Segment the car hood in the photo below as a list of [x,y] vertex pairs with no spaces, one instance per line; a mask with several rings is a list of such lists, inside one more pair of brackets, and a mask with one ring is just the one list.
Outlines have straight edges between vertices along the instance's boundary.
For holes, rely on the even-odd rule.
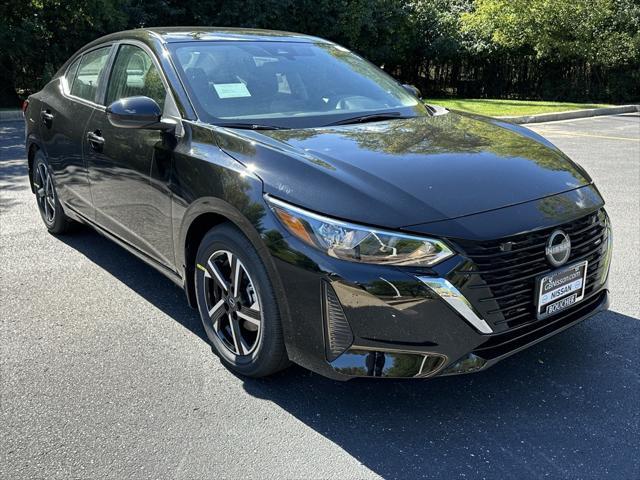
[[378,226],[396,228],[454,218],[530,201],[578,188],[592,182],[587,174],[550,143],[526,128],[493,119],[450,112],[442,115],[362,124],[306,129],[260,131],[219,128],[215,130],[218,143],[223,150],[246,166],[263,180],[266,193],[302,207],[337,218]]

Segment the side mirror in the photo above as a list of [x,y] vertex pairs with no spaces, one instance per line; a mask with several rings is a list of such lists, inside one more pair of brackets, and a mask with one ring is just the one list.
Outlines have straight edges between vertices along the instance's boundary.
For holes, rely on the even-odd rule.
[[109,105],[106,110],[108,120],[114,126],[122,128],[131,128],[161,130],[171,130],[176,125],[161,120],[162,112],[158,104],[151,98],[144,96],[136,96],[134,97],[129,97],[118,100]]
[[407,84],[403,84],[402,87],[409,93],[418,98],[421,98],[422,96],[421,92],[418,88],[413,85]]

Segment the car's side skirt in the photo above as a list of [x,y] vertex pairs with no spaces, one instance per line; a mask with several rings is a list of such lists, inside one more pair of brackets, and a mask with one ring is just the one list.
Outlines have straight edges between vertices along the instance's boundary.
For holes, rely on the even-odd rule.
[[104,228],[95,222],[78,212],[68,205],[65,205],[65,210],[68,210],[74,218],[94,229],[98,233],[112,241],[164,275],[184,290],[184,280],[180,275],[168,267],[158,262],[137,248]]

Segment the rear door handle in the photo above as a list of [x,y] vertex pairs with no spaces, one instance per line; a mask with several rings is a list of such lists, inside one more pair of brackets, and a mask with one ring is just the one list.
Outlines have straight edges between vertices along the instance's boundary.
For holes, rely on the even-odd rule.
[[96,131],[87,133],[87,139],[94,150],[99,151],[101,150],[106,140],[101,136],[101,132],[97,129]]
[[50,127],[52,122],[54,118],[54,114],[49,110],[45,110],[41,112],[41,118],[43,122],[45,125]]

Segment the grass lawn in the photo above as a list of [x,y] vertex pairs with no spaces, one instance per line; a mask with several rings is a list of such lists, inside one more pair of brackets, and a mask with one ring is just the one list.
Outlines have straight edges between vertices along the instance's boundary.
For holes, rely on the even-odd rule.
[[514,100],[490,99],[446,99],[426,99],[424,102],[443,106],[447,108],[464,111],[489,116],[518,116],[591,108],[605,107],[611,105],[603,104],[587,104],[544,101]]

